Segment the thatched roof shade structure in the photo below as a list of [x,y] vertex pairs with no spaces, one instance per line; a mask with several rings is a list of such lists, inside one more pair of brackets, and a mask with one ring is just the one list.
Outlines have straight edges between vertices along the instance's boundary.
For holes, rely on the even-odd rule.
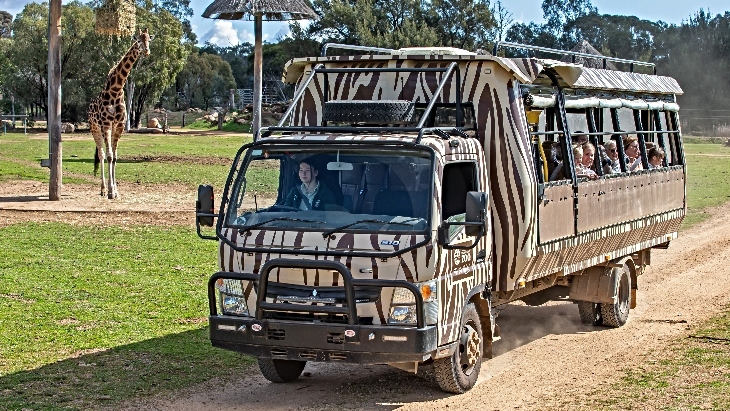
[[[573,61],[573,56],[568,56],[562,57],[561,61],[566,62],[573,62],[584,66],[590,68],[603,69],[603,61],[599,58],[595,59],[578,56],[575,56]],[[586,54],[590,54],[598,56],[602,56],[604,55],[585,40],[584,40],[569,51]],[[606,69],[613,70],[617,70],[616,66],[610,62],[607,62]]]
[[206,18],[232,20],[255,20],[256,14],[261,14],[263,21],[279,21],[309,19],[316,18],[316,14],[305,0],[218,0],[209,5],[203,13],[202,16]]
[[309,5],[306,0],[216,0],[207,7],[201,16],[208,18],[230,20],[253,20],[255,37],[254,52],[254,103],[251,131],[255,137],[261,125],[262,66],[262,20],[275,21],[313,19],[318,17]]

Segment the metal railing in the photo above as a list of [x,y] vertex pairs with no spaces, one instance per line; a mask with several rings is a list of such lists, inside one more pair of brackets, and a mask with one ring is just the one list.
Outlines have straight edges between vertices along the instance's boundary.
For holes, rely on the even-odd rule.
[[653,63],[635,60],[623,59],[614,57],[577,52],[563,50],[543,47],[503,41],[497,41],[493,49],[493,55],[497,56],[499,49],[503,47],[518,49],[530,50],[543,52],[551,54],[555,54],[572,57],[572,62],[575,62],[575,57],[578,57],[602,60],[604,70],[607,66],[607,62],[624,63],[630,65],[630,72],[634,72],[634,65],[646,66],[653,68],[653,74],[656,75],[656,65]]

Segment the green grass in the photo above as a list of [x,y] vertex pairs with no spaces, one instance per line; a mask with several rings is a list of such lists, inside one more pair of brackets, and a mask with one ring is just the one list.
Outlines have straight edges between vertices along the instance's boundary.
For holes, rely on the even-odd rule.
[[687,193],[688,213],[682,228],[687,228],[709,217],[708,208],[718,206],[730,201],[730,148],[717,144],[685,144],[685,150],[688,174]]
[[[245,133],[250,133],[251,127],[250,123],[241,124],[230,121],[224,123],[222,127],[222,131],[228,132]],[[217,130],[217,125],[213,125],[209,122],[204,120],[198,120],[194,122],[189,124],[184,127],[185,129],[200,130]]]
[[[250,142],[251,138],[238,135],[210,135],[202,136],[125,134],[120,141],[118,148],[120,159],[117,165],[117,181],[124,182],[150,184],[181,184],[193,187],[203,183],[222,187],[228,174],[233,157],[242,144]],[[41,159],[48,157],[48,142],[42,138],[30,138],[21,134],[8,134],[0,136],[0,180],[16,179],[20,178],[48,182],[49,171],[39,166]],[[95,146],[92,140],[70,140],[63,142],[63,173],[70,173],[69,177],[64,176],[64,182],[86,182],[97,185],[93,172],[93,159]],[[72,175],[79,176],[77,180],[73,179]]]
[[0,228],[0,247],[5,255],[14,257],[0,260],[0,394],[0,409],[89,409],[100,403],[116,401],[182,387],[207,380],[228,369],[235,373],[250,360],[234,353],[211,348],[205,327],[207,320],[206,282],[215,267],[216,243],[199,239],[190,228],[123,227],[88,227],[54,223],[26,223]]
[[649,360],[627,371],[619,382],[614,384],[607,391],[599,390],[583,397],[583,409],[600,410],[656,409],[661,410],[691,410],[698,409],[723,411],[730,409],[730,329],[730,307],[726,308],[725,314],[709,320],[693,331],[691,337],[674,341],[661,352],[647,354],[663,360]]

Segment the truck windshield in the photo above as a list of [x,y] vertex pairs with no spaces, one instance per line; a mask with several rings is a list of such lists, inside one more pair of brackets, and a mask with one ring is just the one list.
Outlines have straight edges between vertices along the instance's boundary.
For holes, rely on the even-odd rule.
[[262,229],[333,232],[423,232],[428,229],[433,180],[432,158],[429,151],[412,149],[379,147],[367,149],[359,148],[343,149],[303,147],[286,147],[278,146],[257,146],[249,150],[234,180],[225,225],[245,230]]

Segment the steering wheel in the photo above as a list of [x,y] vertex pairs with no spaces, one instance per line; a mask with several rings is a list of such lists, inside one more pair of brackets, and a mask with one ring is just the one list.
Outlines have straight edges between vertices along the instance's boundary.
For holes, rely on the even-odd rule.
[[300,211],[300,209],[299,208],[281,204],[275,204],[271,206],[270,206],[268,211]]

